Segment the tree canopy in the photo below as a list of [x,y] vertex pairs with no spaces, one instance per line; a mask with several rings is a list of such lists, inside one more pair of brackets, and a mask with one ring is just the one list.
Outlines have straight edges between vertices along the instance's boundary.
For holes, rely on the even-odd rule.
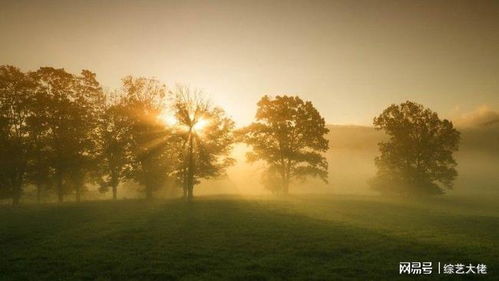
[[320,178],[323,182],[327,182],[328,164],[323,154],[329,147],[329,143],[325,136],[329,131],[326,127],[325,120],[311,103],[296,96],[284,96],[273,97],[265,96],[257,103],[256,121],[239,132],[242,141],[251,147],[252,151],[247,154],[248,162],[265,161],[267,168],[262,179],[267,188],[276,193],[288,193],[290,182],[294,179],[304,179],[309,176]]
[[[226,175],[227,168],[236,163],[230,152],[235,141],[244,142],[251,149],[246,156],[248,162],[261,162],[266,165],[260,179],[266,188],[277,194],[287,194],[292,183],[310,178],[328,182],[328,163],[324,154],[329,149],[328,130],[324,119],[312,103],[297,96],[264,96],[258,101],[255,122],[234,132],[235,124],[222,108],[213,105],[201,91],[183,85],[171,89],[155,78],[124,76],[120,89],[106,93],[100,85],[95,74],[85,69],[76,75],[61,68],[42,67],[35,71],[24,72],[13,66],[0,66],[0,199],[7,198],[18,204],[27,186],[34,186],[38,202],[44,194],[54,194],[61,203],[67,195],[74,195],[77,202],[90,186],[104,192],[112,191],[112,199],[118,199],[118,187],[125,182],[136,182],[146,198],[153,198],[156,191],[181,189],[185,198],[193,199],[194,187],[204,179],[211,179]],[[440,119],[436,113],[419,104],[410,101],[397,105],[391,105],[374,119],[374,127],[390,136],[388,141],[379,143],[380,155],[375,158],[376,175],[370,182],[374,189],[385,194],[413,195],[442,194],[447,189],[452,189],[457,173],[453,154],[458,148],[460,135],[450,121]]]
[[26,175],[29,153],[32,142],[30,139],[28,121],[32,115],[33,84],[29,76],[13,66],[1,66],[0,69],[0,196],[12,198],[14,204],[17,204],[22,194],[22,190]]
[[47,158],[53,170],[53,178],[59,201],[63,201],[64,195],[75,191],[76,199],[80,201],[81,191],[85,188],[86,178],[95,165],[97,124],[101,109],[104,94],[95,74],[87,70],[83,70],[79,76],[67,72],[63,69],[58,69],[50,67],[43,67],[32,74],[36,82],[36,96],[42,103],[35,114],[36,118],[42,119],[37,123],[45,125],[47,146],[51,148]]
[[159,80],[141,77],[136,78],[128,76],[122,80],[123,84],[121,90],[123,97],[129,137],[129,162],[130,168],[127,173],[127,178],[135,181],[144,187],[146,198],[151,199],[154,191],[158,190],[165,185],[170,175],[174,170],[176,165],[173,161],[177,159],[172,155],[176,152],[171,144],[171,131],[167,129],[158,117],[167,105],[167,96],[168,92],[166,85],[162,84]]
[[184,196],[190,200],[193,196],[193,187],[203,179],[213,178],[223,175],[227,167],[233,164],[235,161],[230,155],[234,138],[232,131],[234,128],[235,124],[225,113],[221,108],[212,106],[203,96],[202,92],[183,86],[178,86],[174,92],[175,100],[173,108],[175,121],[173,125],[178,135],[181,139],[180,160],[181,164],[177,174],[177,180],[183,186]]
[[[113,198],[117,198],[118,186],[125,181],[133,181],[142,186],[146,198],[152,198],[155,191],[165,187],[181,186],[190,199],[193,195],[193,188],[201,179],[221,176],[234,161],[230,156],[233,140],[234,122],[226,116],[224,111],[195,95],[185,86],[170,92],[165,85],[156,79],[127,76],[123,78],[121,89],[105,94],[96,78],[96,74],[84,69],[78,76],[64,70],[50,67],[42,67],[35,71],[26,73],[13,66],[0,66],[0,198],[11,198],[14,204],[18,204],[25,187],[30,184],[36,187],[38,201],[45,191],[54,191],[60,203],[67,194],[74,194],[77,202],[89,185],[98,186],[101,192],[112,190]],[[168,124],[161,117],[167,111],[173,112],[172,117],[176,119],[175,124]]]
[[100,186],[100,191],[104,193],[111,188],[114,200],[117,200],[118,185],[127,178],[127,173],[131,168],[131,129],[129,125],[129,117],[127,114],[127,106],[122,95],[117,93],[113,93],[108,96],[105,103],[98,128],[99,130],[98,151],[99,165],[97,175],[96,173],[97,181]]
[[379,143],[380,155],[374,159],[377,170],[376,176],[371,182],[374,189],[383,193],[408,196],[417,195],[442,194],[445,189],[451,189],[458,172],[455,168],[457,164],[452,153],[458,150],[460,135],[451,122],[445,119],[441,120],[436,113],[420,104],[408,101],[399,105],[392,105],[385,109],[378,117],[374,118],[374,125],[376,129],[384,131],[389,137],[389,141]]

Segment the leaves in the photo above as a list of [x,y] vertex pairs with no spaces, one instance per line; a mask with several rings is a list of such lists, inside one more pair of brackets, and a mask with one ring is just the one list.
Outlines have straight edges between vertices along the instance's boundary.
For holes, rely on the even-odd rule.
[[391,141],[378,144],[381,154],[374,160],[378,170],[377,176],[373,182],[373,187],[379,191],[383,192],[403,194],[436,194],[443,193],[443,188],[452,188],[454,179],[458,176],[455,168],[457,164],[453,157],[453,152],[457,151],[460,137],[458,132],[450,121],[439,119],[437,114],[419,104],[408,101],[399,105],[391,105],[379,116],[374,119],[374,125],[377,130],[385,130]]
[[184,192],[187,192],[191,197],[193,187],[203,179],[218,177],[224,174],[227,167],[234,164],[235,160],[229,156],[234,140],[233,131],[235,124],[231,119],[226,116],[224,111],[220,108],[211,106],[209,102],[203,98],[202,93],[197,90],[193,90],[183,86],[178,86],[174,92],[175,98],[173,109],[175,116],[178,121],[174,128],[181,139],[182,146],[179,157],[180,164],[180,168],[177,173],[177,180],[184,188]]
[[34,113],[29,102],[33,99],[33,84],[29,76],[12,66],[0,66],[0,197],[12,197],[15,205],[20,198],[28,164],[30,148],[32,143],[29,134],[30,128],[28,121]]
[[238,138],[253,148],[247,155],[248,162],[263,161],[267,163],[268,169],[264,176],[264,183],[266,178],[271,179],[272,185],[276,182],[274,175],[268,175],[274,173],[279,175],[281,187],[276,189],[274,185],[269,188],[286,194],[289,183],[293,178],[318,177],[327,183],[327,162],[322,153],[328,150],[329,143],[325,136],[329,131],[326,127],[324,119],[314,107],[311,102],[305,102],[298,97],[284,96],[277,96],[273,99],[265,95],[258,103],[258,109],[256,115],[256,122],[238,131]]

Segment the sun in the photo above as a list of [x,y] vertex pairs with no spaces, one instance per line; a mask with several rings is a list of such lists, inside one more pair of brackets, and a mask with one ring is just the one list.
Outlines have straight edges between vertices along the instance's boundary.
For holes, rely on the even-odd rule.
[[[158,115],[158,119],[168,127],[178,127],[182,129],[189,130],[189,127],[183,124],[179,124],[179,122],[177,118],[173,115],[165,113]],[[199,118],[196,123],[192,126],[192,130],[195,131],[199,132],[203,130],[208,126],[210,122],[209,119],[201,118]]]
[[168,126],[173,126],[177,125],[178,121],[175,116],[168,114],[160,114],[158,117],[158,119]]
[[191,128],[196,131],[200,131],[204,129],[209,123],[209,120],[201,118],[194,124],[195,125]]

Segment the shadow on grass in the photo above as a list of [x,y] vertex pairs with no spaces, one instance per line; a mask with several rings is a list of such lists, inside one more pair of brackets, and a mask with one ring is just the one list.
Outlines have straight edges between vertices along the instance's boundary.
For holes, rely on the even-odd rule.
[[[420,242],[416,233],[409,232],[405,235],[393,235],[380,224],[357,226],[346,220],[336,220],[334,216],[322,219],[302,214],[290,202],[211,198],[187,202],[176,200],[150,202],[135,200],[112,202],[89,202],[56,206],[31,207],[0,210],[0,244],[3,250],[0,260],[0,279],[5,280],[413,280],[414,276],[398,276],[398,264],[402,261],[426,261],[452,263],[485,263],[491,268],[489,275],[479,280],[494,279],[495,275],[492,270],[498,266],[498,257],[486,242],[473,249],[466,246],[467,241],[453,241],[441,244]],[[378,209],[387,208],[386,204],[377,202],[365,203],[364,209],[354,202],[355,216],[370,215]],[[463,280],[466,276],[447,276],[434,274],[428,277],[433,280]],[[414,215],[414,209],[397,209],[398,214],[410,221]],[[348,213],[346,207],[336,206],[337,210]],[[344,202],[348,208],[353,207]]]

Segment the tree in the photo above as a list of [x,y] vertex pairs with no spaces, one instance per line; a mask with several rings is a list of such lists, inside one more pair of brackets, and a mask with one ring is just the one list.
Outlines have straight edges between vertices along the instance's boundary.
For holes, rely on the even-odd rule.
[[268,165],[263,178],[267,188],[276,193],[288,194],[290,182],[294,179],[304,179],[308,176],[318,177],[327,183],[328,163],[322,153],[328,150],[329,143],[325,136],[329,131],[325,125],[325,121],[310,101],[304,101],[297,96],[293,97],[284,95],[273,98],[265,96],[257,103],[256,121],[247,127],[240,130],[240,135],[243,142],[252,147],[252,151],[247,154],[247,161],[252,162],[262,160]]
[[220,108],[211,106],[209,102],[203,99],[201,91],[193,90],[179,85],[175,91],[175,101],[174,106],[176,135],[181,138],[181,146],[179,158],[181,164],[177,171],[177,179],[183,188],[184,198],[188,199],[192,199],[194,186],[199,183],[201,179],[215,178],[224,174],[227,167],[233,164],[235,160],[229,156],[234,140],[232,132],[235,125],[233,121],[225,115],[225,112]]
[[14,205],[18,204],[22,194],[27,171],[31,140],[27,121],[32,113],[30,106],[33,98],[34,87],[30,77],[22,72],[18,68],[11,66],[0,66],[0,195],[11,198]]
[[37,96],[43,97],[44,105],[44,122],[47,126],[47,142],[51,149],[50,164],[54,172],[54,178],[59,202],[62,202],[65,194],[74,191],[76,196],[76,200],[79,201],[88,174],[95,165],[97,124],[103,102],[103,93],[94,73],[84,69],[80,75],[74,75],[67,72],[63,69],[57,69],[50,67],[43,67],[32,74],[38,83]]
[[381,155],[375,158],[375,164],[377,168],[377,174],[371,183],[373,188],[381,193],[402,195],[404,196],[417,195],[443,194],[445,188],[449,189],[453,188],[453,182],[457,175],[455,168],[457,164],[453,157],[453,152],[458,150],[460,135],[451,122],[445,119],[441,120],[436,113],[422,105],[408,101],[399,105],[392,105],[385,109],[378,117],[374,118],[374,125],[377,130],[384,130],[389,137],[389,141],[378,143]]
[[175,139],[170,130],[164,126],[164,124],[159,117],[167,105],[167,93],[166,86],[160,83],[158,80],[145,78],[136,78],[129,76],[123,79],[122,91],[125,101],[125,107],[127,118],[129,124],[130,150],[130,169],[127,174],[127,177],[134,180],[145,187],[145,194],[147,199],[153,199],[153,192],[164,186],[175,169],[177,156],[172,144]]
[[80,202],[81,193],[84,189],[88,177],[94,173],[98,166],[98,150],[99,122],[104,111],[105,97],[102,88],[96,78],[96,74],[86,70],[82,70],[79,76],[74,76],[75,81],[76,101],[78,105],[75,109],[79,109],[73,115],[77,121],[78,128],[80,131],[78,142],[79,148],[73,159],[73,163],[70,175],[71,182],[74,187],[76,197],[76,201]]
[[130,146],[131,142],[130,133],[130,123],[128,118],[126,105],[123,97],[115,95],[111,95],[107,100],[100,123],[99,142],[99,176],[100,192],[106,192],[110,187],[113,195],[113,200],[117,200],[117,190],[118,186],[126,177],[127,173],[130,169]]
[[[53,151],[49,141],[49,133],[47,121],[49,112],[47,110],[47,97],[42,93],[36,90],[30,103],[32,113],[27,119],[27,124],[30,136],[30,147],[27,172],[27,181],[35,186],[37,202],[40,203],[43,190],[49,190],[52,185],[52,181],[53,169],[50,162]],[[35,84],[37,83],[36,79],[32,78]],[[33,76],[33,72],[28,75]]]

